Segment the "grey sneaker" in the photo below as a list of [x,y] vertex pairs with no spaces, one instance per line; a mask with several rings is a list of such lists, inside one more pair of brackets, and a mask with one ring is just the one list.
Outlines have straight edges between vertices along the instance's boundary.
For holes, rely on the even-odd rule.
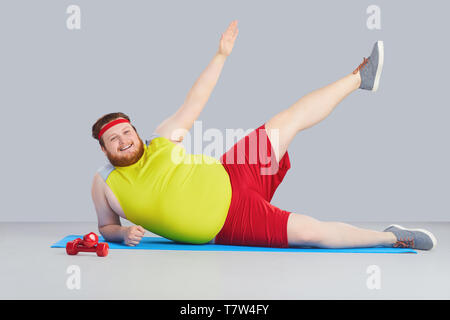
[[397,242],[392,246],[395,247],[409,248],[423,250],[429,250],[436,246],[437,242],[436,238],[432,233],[426,230],[422,229],[408,229],[398,225],[391,225],[383,231],[386,232],[391,232],[397,237]]
[[384,61],[384,46],[383,41],[377,41],[374,46],[371,54],[369,58],[364,58],[363,62],[352,72],[356,74],[359,70],[361,79],[361,83],[359,88],[375,92],[378,88]]

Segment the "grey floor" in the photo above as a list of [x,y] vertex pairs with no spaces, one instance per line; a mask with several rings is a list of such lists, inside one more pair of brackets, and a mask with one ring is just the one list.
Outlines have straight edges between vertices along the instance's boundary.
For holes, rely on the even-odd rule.
[[[86,253],[68,257],[64,249],[49,248],[51,244],[69,234],[83,234],[93,231],[98,233],[95,223],[0,223],[0,299],[200,299],[204,300],[217,299],[267,299],[271,300],[288,299],[450,299],[450,223],[402,223],[406,226],[428,228],[438,237],[438,246],[430,252],[421,251],[417,254],[280,253],[254,252],[151,251],[145,250],[111,250],[107,257],[101,258],[93,254]],[[380,289],[369,289],[366,282],[371,275],[366,271],[371,264],[378,266],[380,273]],[[72,274],[66,272],[71,265],[78,266],[80,271],[80,289],[69,289],[66,282]],[[381,230],[390,223],[367,223],[353,225]]]

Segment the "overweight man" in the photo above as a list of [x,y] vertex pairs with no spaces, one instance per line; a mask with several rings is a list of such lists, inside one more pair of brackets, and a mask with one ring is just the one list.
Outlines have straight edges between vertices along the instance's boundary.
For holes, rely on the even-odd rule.
[[[127,115],[120,112],[106,114],[97,120],[92,128],[92,135],[99,143],[109,162],[98,170],[94,177],[92,187],[92,197],[97,214],[99,231],[107,241],[122,242],[130,246],[138,245],[146,230],[177,242],[197,244],[211,243],[234,245],[278,247],[282,248],[298,246],[329,248],[368,247],[378,246],[393,247],[405,247],[424,250],[432,249],[436,244],[436,239],[431,232],[423,229],[410,229],[394,224],[381,231],[363,229],[345,223],[321,221],[309,216],[281,209],[271,204],[271,200],[277,188],[291,166],[288,147],[296,134],[316,124],[328,116],[339,103],[351,93],[359,89],[376,91],[379,87],[384,58],[383,41],[376,42],[369,57],[364,59],[360,65],[342,78],[304,96],[241,139],[218,159],[202,154],[189,154],[181,143],[206,104],[217,82],[226,60],[231,53],[238,34],[237,21],[232,21],[221,37],[218,49],[213,58],[194,84],[180,108],[156,127],[152,135],[143,141]],[[121,225],[120,217],[131,221],[134,225],[127,228]]]

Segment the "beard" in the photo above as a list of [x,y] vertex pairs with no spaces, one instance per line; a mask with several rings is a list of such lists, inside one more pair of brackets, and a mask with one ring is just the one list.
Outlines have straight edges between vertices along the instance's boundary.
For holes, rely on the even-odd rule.
[[135,144],[135,151],[133,152],[123,152],[123,154],[119,155],[110,153],[107,149],[106,154],[106,155],[108,159],[113,166],[120,167],[124,167],[129,166],[137,162],[142,156],[144,152],[144,146],[142,140],[139,138],[138,140],[139,142],[137,146]]

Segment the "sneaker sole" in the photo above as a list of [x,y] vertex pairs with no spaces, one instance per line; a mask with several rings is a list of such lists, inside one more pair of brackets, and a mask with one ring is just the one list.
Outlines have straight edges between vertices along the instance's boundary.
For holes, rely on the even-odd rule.
[[431,239],[433,243],[433,245],[432,249],[436,247],[437,243],[437,240],[434,235],[430,232],[426,230],[422,229],[412,229],[403,227],[399,225],[393,224],[387,228],[394,227],[404,230],[413,231],[417,231],[422,232],[429,236]]
[[379,57],[378,65],[375,77],[374,84],[373,88],[372,89],[373,92],[377,91],[378,88],[384,62],[384,45],[383,41],[377,41],[377,42]]

